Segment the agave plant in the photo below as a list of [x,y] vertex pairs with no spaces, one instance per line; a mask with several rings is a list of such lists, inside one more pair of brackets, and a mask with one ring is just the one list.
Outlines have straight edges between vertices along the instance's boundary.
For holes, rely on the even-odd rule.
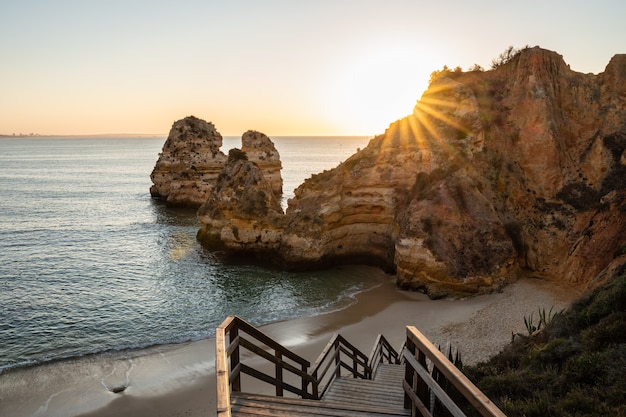
[[534,317],[534,313],[532,313],[528,316],[524,316],[524,322],[528,337],[531,337],[538,333],[540,330],[548,325],[556,315],[560,314],[560,312],[554,312],[554,305],[548,311],[544,308],[539,308],[538,310],[539,320],[537,324],[535,324]]

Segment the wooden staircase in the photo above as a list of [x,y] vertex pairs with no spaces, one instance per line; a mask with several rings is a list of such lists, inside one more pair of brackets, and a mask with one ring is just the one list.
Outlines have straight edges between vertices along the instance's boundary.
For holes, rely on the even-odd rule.
[[[463,408],[476,410],[483,417],[507,417],[479,390],[438,350],[414,327],[407,326],[407,339],[399,354],[380,334],[368,358],[340,335],[334,335],[309,372],[311,363],[290,351],[245,321],[235,316],[230,316],[216,330],[217,417],[246,416],[305,416],[317,417],[332,416],[337,417],[416,416],[433,417],[441,415],[446,416],[465,417]],[[275,387],[276,396],[243,392],[241,385],[242,373]],[[274,374],[270,375],[242,363],[240,352],[242,348],[273,364]],[[454,392],[454,401],[448,394],[451,386]],[[293,397],[284,397],[285,391]]]
[[320,402],[327,404],[348,405],[370,412],[375,409],[383,415],[410,415],[409,410],[404,410],[404,393],[402,389],[402,383],[405,372],[404,366],[397,364],[380,364],[372,380],[360,379],[348,377],[341,377],[335,380],[329,390]]
[[231,411],[233,416],[247,417],[260,416],[309,416],[313,417],[332,416],[341,417],[358,416],[410,416],[410,410],[403,408],[404,396],[401,388],[404,375],[404,365],[381,364],[372,380],[354,378],[345,376],[337,378],[322,399],[317,401],[252,394],[236,393],[231,394]]

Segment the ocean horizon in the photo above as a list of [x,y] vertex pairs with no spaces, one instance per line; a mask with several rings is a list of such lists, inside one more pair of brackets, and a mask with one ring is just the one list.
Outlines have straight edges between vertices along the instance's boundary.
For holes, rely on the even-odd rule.
[[[238,314],[257,325],[300,317],[313,316],[346,307],[353,302],[354,295],[381,283],[369,276],[361,266],[346,266],[311,272],[288,272],[239,260],[224,261],[216,254],[202,248],[195,238],[199,225],[194,210],[170,207],[150,197],[150,175],[166,137],[48,137],[0,137],[0,280],[2,287],[0,297],[0,371],[115,350],[135,349],[212,337],[216,326],[229,314]],[[285,207],[295,188],[311,175],[336,166],[370,141],[368,137],[327,136],[319,137],[282,137],[272,138],[281,156]],[[240,137],[226,136],[221,151],[241,146]]]

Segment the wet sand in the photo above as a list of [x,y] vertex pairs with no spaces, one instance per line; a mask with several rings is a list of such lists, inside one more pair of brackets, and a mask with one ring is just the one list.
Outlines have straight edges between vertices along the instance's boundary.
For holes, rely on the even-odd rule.
[[[215,353],[214,338],[185,344],[164,346],[138,351],[99,355],[9,371],[0,376],[0,415],[8,417],[35,416],[81,416],[85,417],[132,416],[146,417],[203,416],[216,415],[216,396],[214,366]],[[313,363],[334,333],[339,333],[368,355],[377,334],[383,334],[398,350],[405,338],[405,325],[416,325],[434,344],[459,346],[465,363],[475,363],[486,359],[510,343],[512,333],[525,331],[523,318],[541,308],[563,309],[581,294],[573,288],[563,288],[563,285],[531,279],[524,279],[506,287],[502,292],[459,300],[430,300],[425,295],[397,290],[391,277],[384,275],[384,285],[357,295],[357,302],[344,310],[314,317],[291,320],[262,326],[263,331]],[[243,389],[256,392],[270,392],[271,388],[243,379]]]

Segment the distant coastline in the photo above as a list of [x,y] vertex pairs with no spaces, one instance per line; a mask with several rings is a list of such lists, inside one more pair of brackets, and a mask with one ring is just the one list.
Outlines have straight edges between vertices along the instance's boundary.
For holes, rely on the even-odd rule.
[[[167,133],[141,134],[127,134],[123,133],[111,134],[70,134],[66,135],[58,134],[54,135],[50,134],[43,134],[32,133],[28,134],[0,134],[0,138],[72,138],[153,138],[158,137],[167,138]],[[372,138],[377,135],[329,135],[275,135],[270,137],[275,138],[287,138],[291,137],[296,138],[319,138],[323,137],[336,138]],[[238,138],[242,135],[223,135],[223,138]]]
[[40,134],[35,133],[25,134],[0,134],[0,138],[126,138],[149,137],[167,137],[167,134],[126,134],[122,133],[114,134],[74,134],[62,135]]

